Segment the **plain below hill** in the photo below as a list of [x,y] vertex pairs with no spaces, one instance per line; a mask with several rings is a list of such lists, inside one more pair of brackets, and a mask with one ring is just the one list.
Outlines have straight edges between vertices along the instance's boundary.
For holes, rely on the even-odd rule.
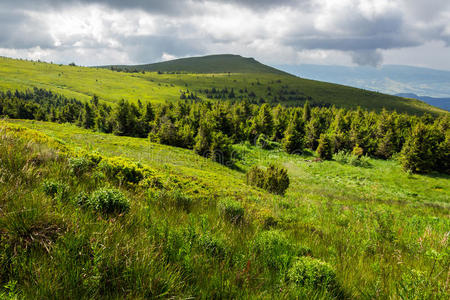
[[131,71],[168,72],[202,73],[207,73],[211,74],[216,73],[265,73],[281,75],[290,75],[290,74],[272,67],[265,65],[257,61],[253,58],[247,58],[239,55],[227,54],[223,54],[219,55],[211,55],[199,57],[193,57],[176,59],[157,63],[137,65],[118,65],[102,66],[101,68],[119,69]]

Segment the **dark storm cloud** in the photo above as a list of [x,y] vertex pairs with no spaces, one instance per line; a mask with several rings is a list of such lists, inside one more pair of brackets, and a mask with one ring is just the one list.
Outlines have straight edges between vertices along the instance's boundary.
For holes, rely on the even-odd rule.
[[36,22],[31,18],[23,13],[19,12],[12,12],[0,11],[0,48],[9,48],[24,49],[37,46],[48,48],[53,47],[53,41],[47,32],[47,28]]

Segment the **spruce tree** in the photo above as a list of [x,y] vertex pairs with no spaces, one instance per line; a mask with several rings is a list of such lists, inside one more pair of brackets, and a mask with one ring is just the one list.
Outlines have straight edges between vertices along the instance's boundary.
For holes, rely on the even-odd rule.
[[320,158],[324,160],[331,160],[332,158],[333,153],[333,149],[331,140],[328,135],[322,133],[319,139],[319,144],[317,150],[316,150]]
[[297,112],[295,112],[289,123],[288,127],[286,130],[285,135],[282,141],[282,145],[284,150],[288,153],[293,154],[293,153],[300,154],[304,149],[304,124],[298,116]]

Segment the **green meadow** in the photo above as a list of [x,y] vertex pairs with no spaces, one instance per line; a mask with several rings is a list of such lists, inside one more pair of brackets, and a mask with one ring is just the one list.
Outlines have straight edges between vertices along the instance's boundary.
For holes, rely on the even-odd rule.
[[[233,88],[234,96],[225,100],[236,100],[252,98],[256,102],[283,103],[289,105],[303,105],[307,99],[312,105],[334,105],[338,107],[353,108],[360,106],[367,109],[379,111],[383,108],[414,114],[443,114],[444,111],[420,101],[392,96],[345,86],[305,79],[289,75],[274,73],[269,71],[257,73],[223,73],[215,74],[174,72],[159,74],[158,72],[130,73],[113,71],[106,69],[81,67],[12,59],[0,57],[0,90],[26,90],[34,87],[46,89],[70,98],[73,97],[79,100],[90,100],[95,93],[103,102],[115,103],[122,99],[134,102],[160,102],[179,100],[181,94],[188,91],[194,93],[201,98],[206,99],[205,89],[226,89],[229,93]],[[249,67],[249,71],[255,70]]]
[[[0,124],[0,192],[3,196],[0,203],[1,262],[4,267],[0,274],[4,298],[154,298],[341,299],[448,299],[450,262],[448,242],[449,231],[450,185],[449,176],[437,173],[422,175],[405,173],[396,159],[387,160],[367,159],[365,166],[355,166],[335,161],[318,161],[314,152],[294,156],[277,150],[264,150],[247,143],[232,145],[236,155],[236,166],[229,168],[197,155],[189,150],[152,143],[143,138],[122,137],[85,130],[73,125],[21,120],[3,120]],[[288,170],[290,184],[284,196],[275,195],[246,184],[246,172],[253,165],[267,166],[274,161]],[[101,210],[101,195],[110,195],[104,190],[111,190],[127,199],[127,206],[120,213],[110,214]],[[147,184],[128,182],[125,170],[149,170]],[[120,170],[112,177],[111,170]]]

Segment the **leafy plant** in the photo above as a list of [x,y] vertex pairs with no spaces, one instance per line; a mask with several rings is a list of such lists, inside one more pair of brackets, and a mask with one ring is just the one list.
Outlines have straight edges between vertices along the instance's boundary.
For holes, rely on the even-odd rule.
[[297,259],[292,265],[288,272],[287,276],[290,281],[298,285],[313,288],[324,288],[330,290],[335,289],[338,285],[336,278],[336,274],[333,268],[329,264],[318,259],[306,256],[304,256]]
[[87,201],[87,205],[96,211],[107,214],[120,214],[127,213],[130,208],[130,204],[124,194],[118,190],[114,189],[100,189],[95,191],[94,191]]
[[264,189],[272,193],[282,195],[284,194],[290,183],[288,174],[286,169],[272,164],[265,170],[257,166],[253,166],[246,174],[247,184],[256,186]]
[[240,202],[237,201],[230,198],[226,198],[221,200],[218,202],[218,208],[220,213],[227,219],[233,223],[238,223],[242,221],[243,221],[244,217],[245,211]]

